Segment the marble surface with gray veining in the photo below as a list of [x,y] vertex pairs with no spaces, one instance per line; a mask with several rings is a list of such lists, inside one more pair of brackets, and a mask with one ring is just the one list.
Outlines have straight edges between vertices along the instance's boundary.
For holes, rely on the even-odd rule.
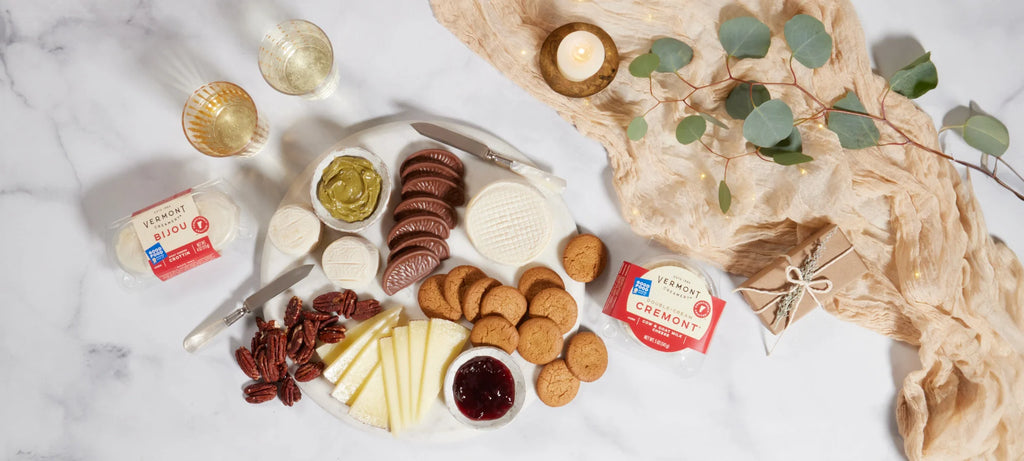
[[[236,328],[205,351],[191,356],[180,347],[183,336],[212,311],[234,303],[258,286],[258,248],[268,219],[293,176],[310,160],[346,134],[384,120],[434,116],[465,120],[493,132],[570,182],[565,197],[579,226],[602,237],[612,250],[611,267],[652,251],[620,219],[603,149],[503,77],[435,22],[425,1],[373,1],[51,1],[2,0],[0,8],[0,304],[6,324],[0,336],[1,458],[14,460],[365,459],[818,459],[883,460],[903,457],[894,417],[895,394],[906,374],[917,367],[916,350],[817,311],[800,321],[771,358],[764,357],[757,319],[737,296],[731,295],[701,373],[683,380],[613,349],[606,377],[583,386],[576,400],[562,409],[531,405],[511,425],[457,444],[421,444],[366,433],[335,419],[307,399],[288,409],[276,402],[255,406],[242,401],[244,379],[229,352],[251,333],[252,324]],[[973,102],[1003,120],[1014,138],[1024,135],[1024,81],[1016,53],[1024,47],[1024,6],[1013,2],[902,1],[866,0],[856,2],[877,67],[888,74],[927,48],[940,72],[940,87],[917,102],[940,123],[950,110]],[[189,186],[216,177],[228,178],[243,194],[242,203],[261,225],[256,238],[244,242],[237,252],[166,283],[128,292],[120,286],[104,240],[110,221]],[[202,82],[230,79],[249,90],[272,129],[267,149],[253,159],[212,159],[198,154],[184,139],[179,118],[186,95]],[[310,101],[277,93],[262,80],[256,64],[257,44],[267,26],[291,17],[307,18],[323,27],[336,46],[341,86],[330,100]],[[978,175],[973,178],[992,232],[1019,252],[1024,248],[1022,203]],[[608,273],[589,287],[583,309],[596,313],[612,282]],[[977,155],[951,135],[945,146],[963,158],[975,160]],[[1006,159],[1021,168],[1021,152],[1012,144]],[[735,281],[715,271],[720,287],[731,289]]]

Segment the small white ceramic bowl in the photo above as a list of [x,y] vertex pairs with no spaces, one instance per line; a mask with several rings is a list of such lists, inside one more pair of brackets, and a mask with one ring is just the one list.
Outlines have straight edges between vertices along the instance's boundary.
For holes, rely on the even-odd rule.
[[[504,351],[498,348],[486,346],[481,346],[469,349],[458,356],[453,360],[446,373],[444,383],[444,396],[447,407],[456,420],[465,425],[479,429],[496,429],[505,425],[515,418],[523,406],[526,397],[525,380],[523,373],[512,357]],[[515,394],[511,408],[501,417],[490,420],[477,420],[471,419],[464,415],[458,407],[454,397],[454,382],[457,371],[468,362],[479,357],[488,357],[496,359],[508,368],[513,378]]]
[[[355,233],[364,230],[378,220],[386,209],[390,198],[392,186],[389,170],[381,158],[366,149],[355,147],[348,147],[337,151],[330,152],[317,166],[313,174],[310,186],[310,196],[311,204],[316,215],[323,223],[332,228],[344,232]],[[345,156],[360,157],[369,160],[378,174],[381,178],[381,190],[376,207],[372,214],[364,220],[350,223],[333,217],[323,206],[317,196],[317,186],[321,179],[324,170],[334,159]]]

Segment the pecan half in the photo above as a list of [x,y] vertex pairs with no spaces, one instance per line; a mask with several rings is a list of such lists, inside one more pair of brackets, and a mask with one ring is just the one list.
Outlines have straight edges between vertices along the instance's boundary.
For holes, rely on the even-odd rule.
[[307,319],[303,321],[302,326],[303,342],[307,345],[314,345],[316,340],[317,332],[319,328],[319,322],[311,319]]
[[282,382],[277,391],[278,396],[284,405],[291,406],[297,401],[301,399],[301,393],[294,380],[290,377],[286,377]]
[[257,329],[261,332],[264,332],[272,330],[277,328],[275,320],[265,321],[260,317],[258,315],[256,318]]
[[290,357],[294,359],[295,355],[302,346],[304,337],[302,324],[300,324],[292,328],[290,335],[290,339],[287,345],[286,352],[288,357]]
[[255,358],[258,370],[265,381],[270,382],[274,382],[280,379],[279,370],[278,365],[272,362],[270,355],[265,347],[261,347],[256,353]]
[[301,365],[307,363],[312,357],[315,351],[315,347],[313,343],[304,343],[297,353],[292,357],[294,362]]
[[254,380],[258,380],[261,376],[257,368],[256,362],[250,350],[243,346],[238,348],[235,352],[235,357],[238,364],[242,371],[249,377]]
[[327,313],[316,311],[303,311],[301,316],[303,320],[310,320],[318,322],[324,322],[332,320],[337,317],[332,313]]
[[343,307],[342,302],[343,294],[340,292],[330,292],[317,296],[313,301],[313,308],[318,311],[326,313],[335,313]]
[[301,382],[308,382],[320,376],[324,368],[324,364],[321,362],[310,362],[298,367],[294,373],[294,380]]
[[352,319],[361,321],[366,320],[380,313],[382,309],[379,301],[373,299],[369,299],[364,301],[360,301],[356,303],[355,311],[351,316]]
[[267,352],[271,359],[271,362],[275,364],[280,364],[285,362],[286,356],[287,339],[283,330],[275,329],[266,333],[266,344]]
[[259,382],[250,385],[244,388],[245,400],[250,403],[255,404],[266,402],[274,398],[278,392],[277,386],[273,383]]
[[357,296],[355,292],[351,290],[346,290],[343,294],[342,307],[339,313],[346,318],[351,318],[356,308],[356,304],[358,300]]
[[285,313],[284,322],[286,327],[290,328],[298,322],[300,314],[302,310],[302,300],[296,296],[293,296],[287,305]]
[[316,337],[323,343],[336,343],[345,338],[347,329],[344,325],[335,323],[334,324],[321,327]]

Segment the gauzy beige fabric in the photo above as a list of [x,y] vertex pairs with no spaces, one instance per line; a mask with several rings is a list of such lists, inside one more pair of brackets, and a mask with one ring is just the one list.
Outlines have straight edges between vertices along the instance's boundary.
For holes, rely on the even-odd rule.
[[[947,161],[912,147],[896,146],[843,151],[833,133],[809,123],[801,126],[805,152],[816,158],[803,168],[779,166],[751,156],[733,161],[727,178],[733,193],[732,209],[725,215],[718,210],[717,189],[724,165],[697,144],[682,146],[673,139],[675,122],[692,112],[680,105],[658,107],[647,118],[651,130],[641,142],[629,142],[624,129],[632,118],[652,106],[647,80],[629,76],[628,63],[662,35],[677,38],[694,47],[694,61],[679,72],[695,85],[721,80],[727,75],[716,29],[725,19],[752,14],[772,29],[772,44],[767,58],[737,61],[731,69],[739,77],[768,82],[790,81],[789,52],[783,37],[784,22],[800,12],[820,19],[834,38],[833,58],[822,68],[812,71],[794,63],[797,80],[825,103],[832,103],[849,90],[855,90],[870,112],[877,115],[886,81],[873,73],[855,9],[848,1],[714,0],[629,0],[581,2],[564,0],[432,0],[435,17],[460,40],[533,95],[554,108],[585,135],[600,141],[607,149],[622,213],[637,234],[654,238],[681,253],[720,265],[730,272],[748,276],[830,221],[844,229],[868,266],[868,274],[839,293],[825,308],[835,316],[919,347],[923,369],[909,373],[898,396],[897,421],[910,459],[1020,459],[1024,453],[1024,297],[1022,265],[1010,250],[990,237],[971,187]],[[608,88],[586,100],[566,98],[551,91],[538,72],[537,51],[548,32],[565,23],[578,20],[598,24],[614,38],[622,58],[618,75]],[[739,123],[728,118],[722,103],[731,85],[696,94],[692,103],[731,125],[727,130],[710,125],[704,140],[727,156],[747,150]],[[886,101],[888,117],[921,143],[935,147],[938,143],[933,121],[906,98],[891,94]],[[773,98],[784,99],[799,117],[813,113],[813,102],[791,86],[769,86]],[[657,80],[666,97],[683,93],[672,77]],[[900,141],[883,127],[883,140]]]

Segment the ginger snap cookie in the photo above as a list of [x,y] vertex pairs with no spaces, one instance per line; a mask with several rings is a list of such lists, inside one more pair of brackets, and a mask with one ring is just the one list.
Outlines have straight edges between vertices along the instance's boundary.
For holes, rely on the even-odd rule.
[[475,322],[479,316],[482,299],[485,294],[491,289],[501,285],[499,281],[489,277],[485,277],[470,284],[465,293],[461,306],[463,314],[469,322]]
[[517,349],[520,355],[529,362],[539,365],[544,365],[556,359],[563,349],[563,338],[558,326],[554,321],[545,317],[536,317],[526,320],[519,328],[519,343]]
[[536,387],[537,394],[541,401],[552,407],[557,407],[565,405],[572,401],[578,393],[580,381],[568,370],[565,360],[559,359],[549,363],[542,368],[538,376]]
[[511,355],[516,349],[519,342],[519,335],[517,330],[513,324],[503,317],[497,314],[481,317],[474,325],[470,333],[470,341],[473,346],[492,346],[500,348]]
[[563,289],[554,287],[543,290],[537,293],[529,303],[528,311],[531,317],[545,317],[551,319],[558,325],[559,329],[562,334],[568,333],[576,323],[578,312],[577,303],[569,293]]
[[564,283],[559,275],[553,270],[547,267],[542,266],[538,266],[529,269],[524,272],[519,279],[518,288],[528,301],[531,301],[535,295],[544,289],[553,287],[565,289]]
[[569,341],[565,360],[569,370],[581,381],[591,382],[600,378],[606,370],[608,363],[607,349],[602,339],[593,332],[582,332],[573,336]]
[[527,311],[528,304],[525,298],[515,287],[507,286],[499,286],[491,289],[484,295],[480,307],[480,315],[484,316],[494,314],[498,314],[504,317],[513,325],[517,325]]
[[590,234],[581,234],[571,239],[563,252],[563,265],[569,277],[579,282],[588,283],[597,278],[603,271],[607,262],[607,249],[599,238]]
[[433,318],[441,318],[453,321],[457,321],[461,318],[462,312],[461,307],[452,307],[446,300],[442,291],[442,286],[445,279],[445,274],[439,274],[427,278],[421,285],[418,292],[418,301],[421,309],[426,316]]
[[461,301],[469,285],[478,280],[487,276],[479,268],[469,265],[462,265],[454,268],[446,275],[443,284],[443,291],[445,300],[452,306],[461,310]]

